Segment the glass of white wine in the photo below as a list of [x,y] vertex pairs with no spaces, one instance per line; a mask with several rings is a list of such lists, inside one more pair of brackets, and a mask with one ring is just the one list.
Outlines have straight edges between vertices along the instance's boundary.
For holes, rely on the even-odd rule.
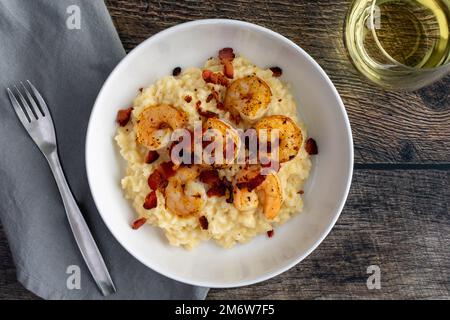
[[350,58],[357,69],[370,80],[377,84],[389,89],[414,90],[424,87],[450,73],[450,0],[354,0],[346,18],[344,34],[345,42]]

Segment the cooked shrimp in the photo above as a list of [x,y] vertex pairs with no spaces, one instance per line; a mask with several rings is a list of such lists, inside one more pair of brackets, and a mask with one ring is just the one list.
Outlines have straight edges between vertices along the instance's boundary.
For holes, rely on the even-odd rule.
[[258,137],[261,143],[265,138],[270,139],[272,130],[277,129],[279,134],[278,140],[279,144],[279,164],[293,159],[298,153],[302,145],[303,138],[301,130],[291,118],[280,115],[271,115],[263,118],[256,123],[255,128],[258,133]]
[[[263,212],[267,219],[274,219],[280,211],[283,200],[281,184],[277,174],[271,173],[264,177],[263,182],[258,185],[257,181],[260,176],[260,168],[256,166],[255,167],[242,169],[236,176],[236,182],[233,190],[235,207],[240,211],[248,211],[256,209],[259,205],[261,203],[263,207]],[[245,182],[247,182],[249,186],[245,186]],[[241,183],[244,187],[240,187]],[[254,188],[252,190],[252,184]]]
[[199,176],[200,172],[199,167],[193,166],[195,167],[185,167],[179,168],[174,176],[168,179],[168,184],[165,191],[166,203],[166,207],[174,214],[185,217],[188,216],[197,215],[203,207],[206,197],[204,189],[201,189],[200,184],[195,182],[195,179]]
[[263,204],[263,210],[265,215],[267,219],[274,219],[278,214],[281,208],[282,202],[283,201],[282,192],[280,181],[278,177],[275,173],[270,173],[272,174],[267,175],[265,181],[256,189],[257,193],[260,200]]
[[236,187],[234,187],[233,192],[233,203],[236,208],[240,211],[251,211],[255,210],[258,206],[259,205],[259,201],[257,193],[254,191],[250,192],[247,188],[240,189]]
[[152,150],[158,150],[168,145],[170,141],[171,132],[176,129],[179,129],[185,127],[187,123],[187,116],[183,111],[179,110],[172,106],[162,104],[160,105],[152,106],[148,107],[139,114],[136,125],[138,142]]
[[233,81],[227,89],[224,104],[227,109],[234,113],[239,113],[243,119],[251,122],[255,121],[262,117],[266,112],[272,96],[270,88],[263,80],[256,76],[252,75]]
[[[222,147],[223,153],[220,153],[220,157],[214,159],[216,163],[214,163],[219,165],[224,164],[231,164],[235,160],[238,155],[240,146],[241,145],[239,133],[234,129],[232,125],[222,120],[215,118],[209,118],[205,123],[203,127],[205,131],[205,135],[209,141],[217,141],[216,138],[217,137],[219,142],[218,143],[222,142]],[[220,138],[216,136],[220,134]],[[208,153],[207,156],[211,156]]]
[[258,196],[254,190],[249,191],[251,186],[245,185],[249,182],[257,178],[260,172],[259,166],[251,166],[240,170],[236,175],[233,190],[233,203],[236,208],[240,211],[249,211],[254,210],[258,207],[259,203]]

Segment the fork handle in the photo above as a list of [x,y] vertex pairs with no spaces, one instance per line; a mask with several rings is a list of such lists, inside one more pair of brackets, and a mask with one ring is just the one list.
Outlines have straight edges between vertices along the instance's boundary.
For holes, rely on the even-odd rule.
[[57,184],[59,191],[61,195],[69,223],[80,251],[88,268],[104,297],[116,292],[114,284],[111,278],[104,261],[94,239],[78,206],[73,196],[62,169],[57,152],[56,150],[46,157]]

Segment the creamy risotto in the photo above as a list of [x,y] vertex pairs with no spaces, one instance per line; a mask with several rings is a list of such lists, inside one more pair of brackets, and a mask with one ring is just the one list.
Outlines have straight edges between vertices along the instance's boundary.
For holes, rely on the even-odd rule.
[[[235,57],[230,48],[221,50],[220,58],[210,58],[202,69],[193,67],[174,71],[174,75],[164,77],[148,87],[141,89],[133,104],[133,108],[119,111],[118,118],[119,125],[115,139],[127,164],[125,174],[121,183],[126,198],[130,200],[136,212],[136,221],[132,224],[135,229],[146,223],[161,228],[171,245],[192,249],[202,241],[213,240],[225,248],[230,248],[239,243],[245,243],[261,233],[271,237],[275,227],[286,222],[294,215],[303,210],[303,184],[308,177],[311,166],[310,155],[305,148],[307,133],[297,114],[296,103],[287,86],[279,78],[278,69],[261,69],[242,56]],[[260,128],[276,124],[275,119],[280,123],[280,169],[259,180],[260,174],[254,174],[257,165],[250,166],[239,164],[212,166],[203,165],[177,166],[171,162],[170,151],[174,142],[166,141],[167,134],[178,128],[193,129],[195,121],[211,124],[219,122],[235,129]],[[158,118],[159,127],[155,127],[155,118]],[[285,134],[282,142],[284,130],[292,130]]]

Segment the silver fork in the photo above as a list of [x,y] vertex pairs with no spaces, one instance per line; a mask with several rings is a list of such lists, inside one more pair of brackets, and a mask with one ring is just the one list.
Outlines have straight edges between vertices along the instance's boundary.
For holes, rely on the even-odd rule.
[[20,121],[28,133],[45,157],[50,167],[55,179],[63,201],[68,220],[76,241],[83,257],[94,279],[102,294],[106,296],[116,292],[116,290],[101,254],[84,219],[72,194],[64,175],[59,159],[57,150],[56,135],[51,115],[45,102],[38,90],[27,79],[28,89],[21,81],[22,93],[16,85],[12,90],[7,88],[8,95],[16,113]]

